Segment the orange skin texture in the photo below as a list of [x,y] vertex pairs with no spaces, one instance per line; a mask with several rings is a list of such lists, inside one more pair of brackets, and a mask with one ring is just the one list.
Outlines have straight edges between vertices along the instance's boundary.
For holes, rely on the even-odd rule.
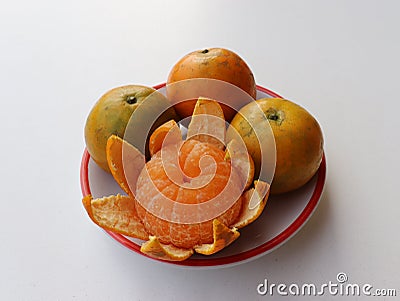
[[[132,115],[139,105],[150,95],[155,92],[155,89],[149,87],[137,85],[127,85],[114,88],[105,93],[96,103],[93,107],[87,118],[84,131],[86,146],[91,157],[104,171],[111,172],[107,163],[106,148],[107,140],[112,134],[123,138],[125,133],[126,127]],[[154,128],[169,119],[178,119],[175,111],[171,106],[157,121]],[[165,102],[165,106],[169,106],[168,100],[160,95],[160,102]]]
[[[263,98],[247,105],[240,110],[241,114],[253,122],[258,123],[265,117],[260,115],[260,111],[254,109],[258,104],[267,118],[272,129],[276,145],[276,167],[273,181],[271,187],[271,193],[276,194],[288,192],[299,188],[308,182],[318,170],[323,156],[323,136],[322,131],[316,119],[302,107],[288,100],[277,98]],[[231,126],[235,128],[243,138],[250,154],[253,158],[256,166],[256,170],[259,170],[261,159],[260,147],[256,137],[251,131],[251,125],[238,113],[231,122]],[[271,116],[274,112],[278,112],[278,119],[274,120]],[[229,128],[227,134],[229,136]]]
[[[221,80],[232,84],[240,88],[249,94],[252,98],[256,99],[256,83],[252,72],[244,60],[237,54],[229,50],[222,48],[210,48],[208,49],[195,51],[186,55],[175,64],[169,74],[167,84],[169,84],[183,80],[197,78],[207,78]],[[174,105],[175,109],[182,119],[192,115],[196,100],[189,100]],[[221,104],[225,116],[225,120],[229,122],[235,114],[235,110],[225,104]]]

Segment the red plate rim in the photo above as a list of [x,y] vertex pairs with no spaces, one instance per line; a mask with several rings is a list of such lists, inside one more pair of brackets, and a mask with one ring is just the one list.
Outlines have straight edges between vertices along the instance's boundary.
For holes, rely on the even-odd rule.
[[[311,197],[306,206],[297,218],[284,230],[273,238],[269,240],[261,245],[249,250],[233,255],[217,258],[210,257],[198,259],[189,258],[184,261],[175,262],[165,261],[153,258],[141,252],[139,245],[120,234],[105,230],[106,233],[118,242],[129,249],[143,256],[166,263],[183,266],[202,267],[207,267],[227,265],[242,262],[267,253],[278,247],[295,234],[310,217],[316,208],[318,204],[323,191],[326,175],[326,161],[325,154],[324,153],[317,175],[317,179],[315,187]],[[88,167],[90,155],[85,147],[81,163],[80,172],[80,183],[83,196],[91,194],[88,172]],[[257,90],[268,94],[273,97],[283,98],[280,95],[266,88],[257,85]],[[154,86],[155,90],[165,87],[165,83]]]

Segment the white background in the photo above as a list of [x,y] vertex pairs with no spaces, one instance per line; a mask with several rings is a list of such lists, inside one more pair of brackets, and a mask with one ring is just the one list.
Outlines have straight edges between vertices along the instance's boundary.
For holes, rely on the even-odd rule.
[[[266,278],[272,283],[325,283],[336,280],[337,273],[346,272],[351,283],[369,283],[376,288],[395,288],[400,296],[400,241],[399,160],[400,144],[399,70],[400,64],[399,1],[195,1],[188,3],[181,1],[32,1],[2,1],[0,16],[0,127],[2,131],[0,154],[1,164],[0,300],[270,300],[278,296],[258,296],[255,287]],[[79,169],[84,146],[83,130],[87,114],[96,100],[110,88],[129,83],[154,85],[165,81],[172,65],[189,51],[216,46],[232,49],[242,56],[252,69],[258,83],[306,107],[319,120],[324,132],[328,170],[326,186],[320,205],[308,223],[294,238],[272,253],[246,264],[218,270],[192,270],[173,267],[148,260],[118,245],[90,222],[81,204]],[[320,299],[341,299],[327,295]]]

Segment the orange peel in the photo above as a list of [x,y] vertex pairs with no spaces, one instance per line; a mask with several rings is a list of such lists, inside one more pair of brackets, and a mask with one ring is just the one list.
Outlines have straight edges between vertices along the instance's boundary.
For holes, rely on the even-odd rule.
[[196,103],[190,124],[188,125],[187,139],[196,139],[202,142],[210,143],[221,149],[225,149],[225,141],[226,131],[224,115],[223,111],[220,105],[214,100],[203,98],[199,98]]
[[[126,141],[115,135],[113,135],[108,138],[106,146],[106,152],[107,160],[111,173],[113,177],[122,189],[129,195],[133,196],[134,191],[130,191],[132,187],[129,184],[130,183],[135,183],[141,171],[145,164],[145,158],[143,154],[136,148],[132,145]],[[128,180],[129,177],[129,182],[128,184]]]
[[270,186],[268,183],[258,180],[254,181],[254,187],[248,190],[243,194],[242,201],[242,208],[241,213],[237,221],[233,226],[238,229],[240,229],[248,225],[254,221],[260,216],[264,209],[269,195],[270,190]]
[[151,156],[158,152],[164,146],[171,144],[176,144],[182,141],[182,134],[180,129],[178,125],[174,120],[170,120],[159,127],[154,131],[150,137],[149,142],[149,151]]
[[203,244],[194,248],[195,252],[205,255],[210,255],[215,253],[221,250],[230,244],[237,239],[240,235],[236,228],[229,228],[224,224],[217,219],[213,219],[213,243],[209,244]]
[[131,237],[142,239],[148,239],[148,235],[143,225],[138,218],[135,208],[135,202],[131,197],[118,194],[101,198],[93,199],[92,195],[88,195],[83,198],[82,202],[88,214],[92,221],[102,228]]
[[144,242],[141,247],[141,252],[149,256],[157,259],[173,261],[182,261],[190,257],[193,253],[193,249],[185,249],[176,247],[171,244],[162,244],[156,236],[150,236],[148,241]]
[[236,140],[231,140],[227,145],[226,149],[225,160],[231,160],[233,167],[237,168],[243,179],[245,183],[244,190],[247,190],[253,183],[254,174],[255,170],[254,162],[251,156],[248,154],[246,146],[244,144],[242,145]]

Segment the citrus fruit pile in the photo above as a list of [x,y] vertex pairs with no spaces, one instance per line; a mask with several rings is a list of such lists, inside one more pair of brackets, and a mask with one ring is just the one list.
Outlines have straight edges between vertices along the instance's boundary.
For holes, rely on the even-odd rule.
[[177,62],[169,73],[165,95],[150,87],[135,85],[117,87],[104,94],[94,106],[87,119],[85,130],[85,138],[87,149],[92,159],[106,172],[110,172],[125,194],[111,195],[95,199],[90,195],[84,196],[83,205],[93,222],[107,230],[143,240],[141,251],[148,256],[163,260],[178,261],[187,259],[194,253],[209,255],[216,253],[229,245],[239,237],[239,230],[256,220],[263,211],[270,193],[285,193],[296,189],[308,182],[318,169],[323,153],[323,139],[319,124],[305,109],[290,101],[278,98],[264,98],[256,100],[256,86],[253,74],[242,58],[230,50],[219,48],[211,48],[190,53]]

